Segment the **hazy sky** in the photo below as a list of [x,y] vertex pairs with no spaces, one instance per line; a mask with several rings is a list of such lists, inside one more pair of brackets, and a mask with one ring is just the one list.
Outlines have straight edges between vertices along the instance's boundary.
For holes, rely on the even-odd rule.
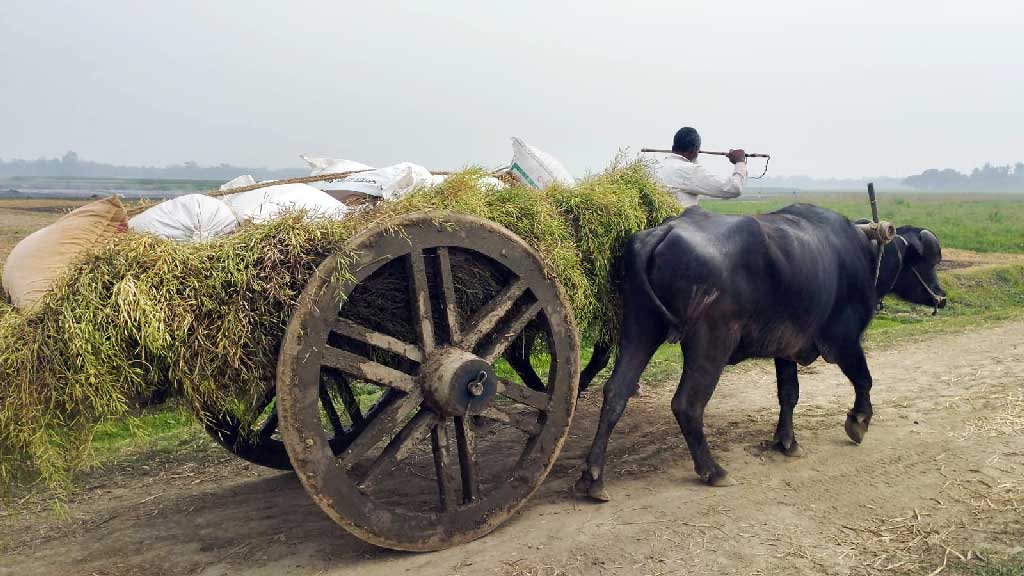
[[[908,175],[929,167],[968,169],[983,162],[1008,163],[1024,159],[1024,4],[1018,0],[958,2],[923,0],[844,2],[759,0],[647,2],[582,2],[437,0],[432,2],[179,1],[171,2],[1,0],[0,21],[0,158],[56,156],[71,148],[87,159],[116,163],[160,165],[188,160],[270,167],[301,166],[298,153],[348,158],[378,165],[409,160],[440,170],[475,163],[494,167],[511,159],[509,138],[515,135],[557,156],[576,174],[604,167],[620,147],[668,146],[677,127],[691,124],[701,131],[706,149],[742,148],[774,155],[771,174],[829,176]],[[726,160],[707,158],[703,163],[717,168]]]

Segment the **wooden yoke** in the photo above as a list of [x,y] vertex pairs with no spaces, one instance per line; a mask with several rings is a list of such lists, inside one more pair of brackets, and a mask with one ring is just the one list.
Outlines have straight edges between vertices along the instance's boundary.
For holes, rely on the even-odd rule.
[[894,225],[887,221],[860,223],[854,225],[861,231],[871,240],[878,241],[881,245],[885,245],[893,241],[896,236],[896,229]]

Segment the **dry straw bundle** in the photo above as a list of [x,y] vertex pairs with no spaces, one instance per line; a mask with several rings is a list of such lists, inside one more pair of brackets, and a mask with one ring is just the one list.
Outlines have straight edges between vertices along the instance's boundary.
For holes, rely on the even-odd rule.
[[677,203],[654,184],[642,163],[618,164],[571,187],[554,187],[541,191],[520,186],[494,191],[481,186],[482,170],[471,169],[450,177],[440,186],[416,192],[403,200],[356,213],[344,220],[310,219],[294,214],[267,224],[242,226],[236,234],[211,243],[179,244],[149,236],[123,235],[113,245],[87,257],[66,274],[42,305],[29,316],[0,307],[0,494],[8,494],[12,485],[34,479],[52,487],[66,488],[73,473],[84,465],[91,433],[98,422],[127,416],[133,398],[144,397],[161,387],[195,407],[217,405],[240,414],[273,378],[277,350],[296,300],[310,275],[328,254],[342,252],[347,240],[364,227],[415,211],[444,209],[491,219],[518,234],[536,249],[566,290],[585,338],[606,337],[616,309],[614,263],[626,236],[653,225],[680,211]]

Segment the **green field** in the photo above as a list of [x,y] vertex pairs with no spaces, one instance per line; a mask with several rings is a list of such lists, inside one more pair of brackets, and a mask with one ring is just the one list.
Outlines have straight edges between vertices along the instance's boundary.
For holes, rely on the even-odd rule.
[[[928,228],[937,234],[944,247],[986,252],[1024,252],[1024,193],[1017,195],[890,193],[879,191],[878,196],[879,217],[900,226],[909,225]],[[769,197],[759,200],[754,197],[741,200],[716,200],[702,201],[701,205],[707,209],[726,214],[747,214],[772,211],[796,202],[806,202],[825,206],[852,218],[869,218],[871,214],[866,192],[848,193],[810,193]]]

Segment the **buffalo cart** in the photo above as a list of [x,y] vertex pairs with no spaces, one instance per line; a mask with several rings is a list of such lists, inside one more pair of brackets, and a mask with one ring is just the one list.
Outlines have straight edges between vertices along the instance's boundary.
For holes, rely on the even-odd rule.
[[230,415],[206,414],[207,429],[215,440],[240,457],[270,468],[294,469],[308,493],[332,519],[359,538],[382,547],[416,551],[440,550],[484,536],[512,515],[537,490],[552,467],[570,428],[579,384],[580,337],[562,287],[532,247],[510,231],[490,221],[460,214],[431,212],[405,215],[363,231],[350,241],[348,249],[327,258],[307,284],[292,315],[279,351],[276,381],[264,395],[257,420],[244,424]]

